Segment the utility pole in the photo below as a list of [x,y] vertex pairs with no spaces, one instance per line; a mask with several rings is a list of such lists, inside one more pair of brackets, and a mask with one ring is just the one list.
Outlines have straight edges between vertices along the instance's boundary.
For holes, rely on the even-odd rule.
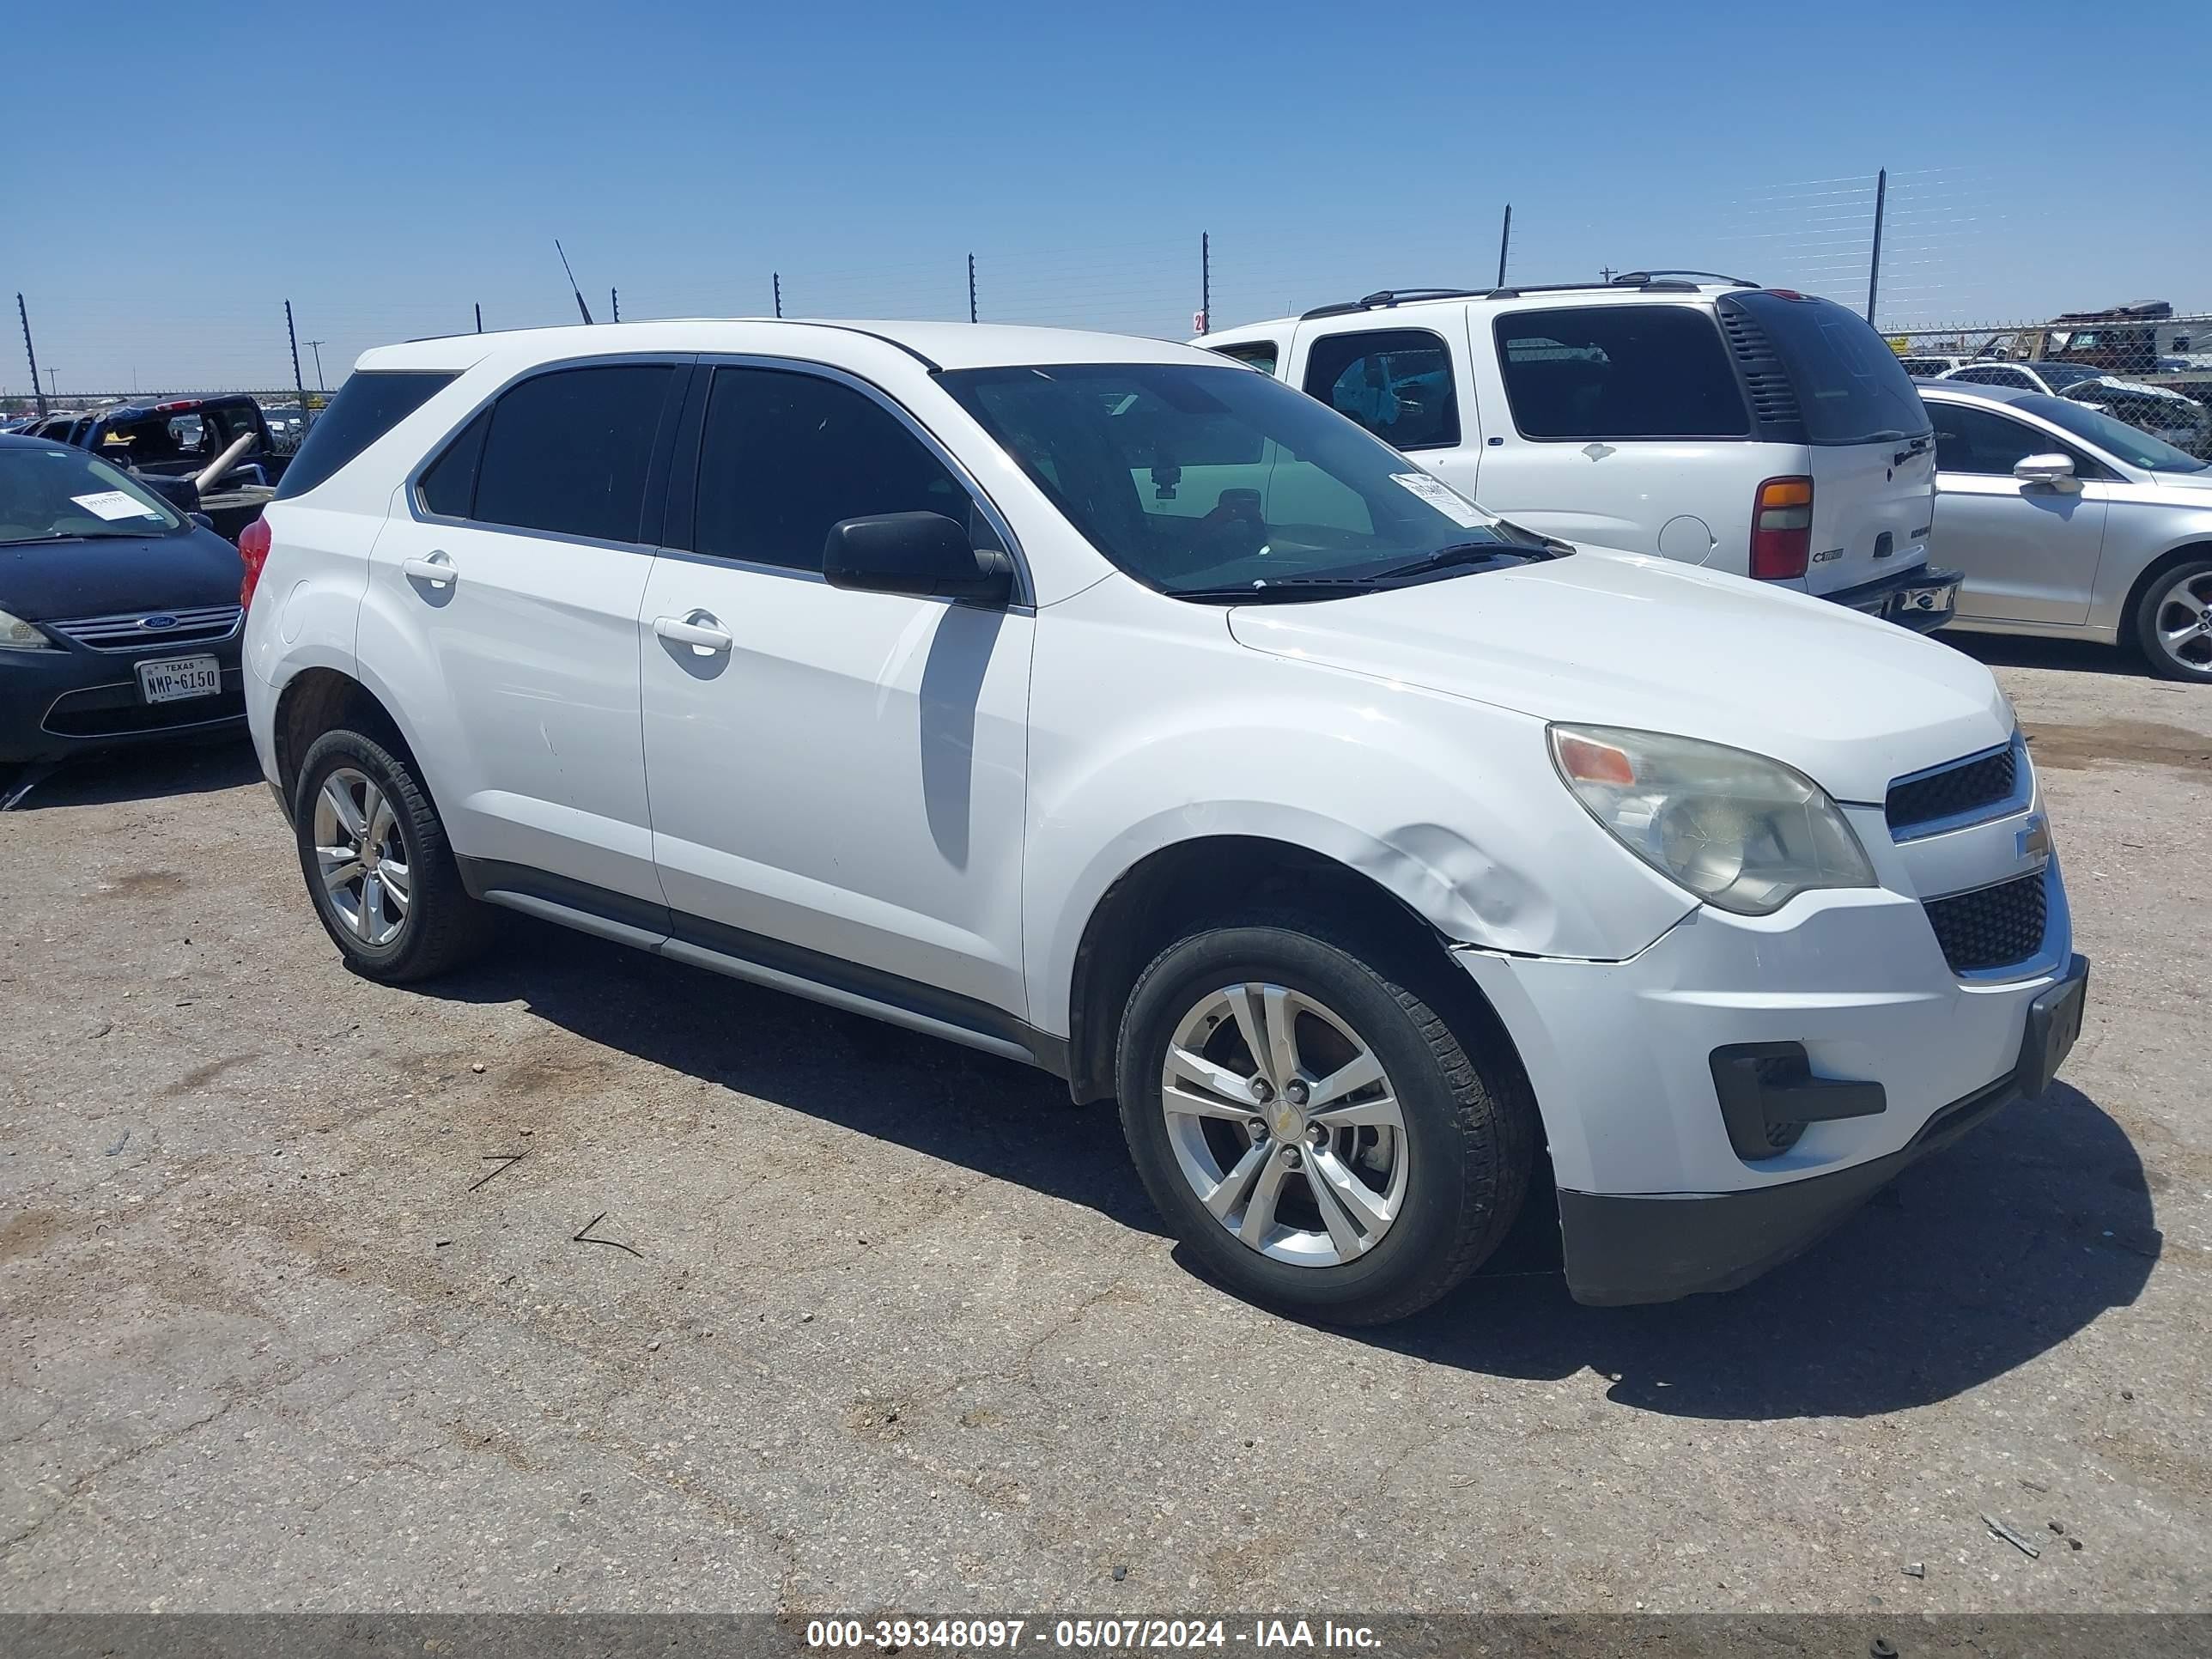
[[781,307],[780,272],[772,272],[772,277],[774,298],[774,316],[780,319],[783,314]]
[[313,352],[318,372],[318,386],[319,392],[327,395],[322,368],[319,358],[319,346],[326,342],[320,340],[312,340],[308,343]]
[[1505,285],[1512,217],[1512,209],[1510,203],[1504,207],[1496,287],[1503,289]]
[[1201,303],[1199,314],[1200,325],[1197,331],[1201,335],[1210,331],[1211,314],[1210,295],[1210,233],[1201,232]]
[[611,286],[610,295],[612,320],[617,323],[621,320],[619,310],[618,290]]
[[1615,274],[1614,268],[1608,265],[1601,268],[1601,278],[1604,283],[1610,285]]
[[978,321],[975,274],[975,258],[971,252],[967,258],[969,304],[971,325]]
[[291,302],[288,299],[285,302],[285,313],[297,394],[304,414],[307,409],[304,385],[298,356],[298,345]]
[[1881,264],[1881,247],[1886,204],[1887,171],[1885,167],[1878,172],[1876,199],[1875,208],[1866,319],[1871,327],[1875,321]]
[[49,412],[46,395],[40,383],[40,374],[23,295],[20,291],[17,295],[19,314],[33,381],[33,398],[38,413],[42,416]]
[[480,302],[475,302],[474,308],[476,331],[480,334],[483,331]]

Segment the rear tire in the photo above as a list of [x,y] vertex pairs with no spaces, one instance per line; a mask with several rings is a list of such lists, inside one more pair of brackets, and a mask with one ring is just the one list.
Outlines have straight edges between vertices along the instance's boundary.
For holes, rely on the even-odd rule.
[[[2212,559],[2199,558],[2179,563],[2154,574],[2138,602],[2131,620],[2136,640],[2153,673],[2161,678],[2212,684]],[[2174,635],[2194,623],[2194,631],[2178,640]]]
[[1124,1130],[1140,1176],[1162,1214],[1206,1274],[1244,1298],[1296,1317],[1346,1326],[1381,1323],[1410,1316],[1451,1291],[1494,1249],[1517,1216],[1534,1160],[1536,1112],[1516,1060],[1470,1016],[1449,1023],[1437,1005],[1458,1002],[1458,988],[1435,982],[1385,945],[1290,924],[1229,926],[1197,933],[1165,950],[1141,975],[1127,1001],[1117,1051],[1117,1081]]
[[481,954],[495,935],[495,918],[490,908],[468,895],[434,807],[406,760],[362,732],[340,729],[319,737],[303,757],[292,807],[301,866],[318,915],[351,970],[390,984],[419,981],[453,969]]

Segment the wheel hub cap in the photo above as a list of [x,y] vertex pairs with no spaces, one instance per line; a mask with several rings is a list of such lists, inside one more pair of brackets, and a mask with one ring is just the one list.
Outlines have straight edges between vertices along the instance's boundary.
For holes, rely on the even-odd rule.
[[315,799],[312,823],[316,863],[322,886],[321,899],[345,931],[366,945],[387,947],[400,936],[411,909],[411,873],[396,812],[380,787],[356,768],[339,768],[325,779]]

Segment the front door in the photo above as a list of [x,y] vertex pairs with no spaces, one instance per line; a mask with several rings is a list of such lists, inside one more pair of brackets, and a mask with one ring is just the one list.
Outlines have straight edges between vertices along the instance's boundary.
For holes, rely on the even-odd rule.
[[[695,944],[958,1024],[976,1024],[975,1006],[1024,1018],[1019,902],[1031,614],[828,586],[820,571],[829,528],[848,516],[919,510],[941,513],[989,536],[969,488],[908,417],[855,381],[796,366],[724,365],[714,369],[702,415],[690,511],[672,503],[665,549],[653,564],[641,617],[644,743],[655,854],[677,935]],[[671,489],[685,489],[681,461]]]
[[[2039,428],[1984,407],[1929,399],[1936,439],[1937,490],[1931,561],[1965,573],[1958,603],[1959,616],[1997,621],[2079,623],[2087,618],[2104,538],[2110,489],[2096,463]],[[2074,458],[2081,487],[2068,489],[2014,477],[2013,466],[2029,455],[2064,453]]]

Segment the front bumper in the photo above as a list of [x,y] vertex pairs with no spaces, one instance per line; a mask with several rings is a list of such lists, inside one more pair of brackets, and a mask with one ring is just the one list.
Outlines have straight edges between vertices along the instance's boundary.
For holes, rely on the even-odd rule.
[[[0,652],[0,763],[56,761],[72,753],[144,742],[225,736],[242,727],[246,712],[239,638],[235,632],[223,640],[151,647],[136,653],[95,651],[71,645],[38,652]],[[145,659],[203,655],[216,657],[221,671],[222,689],[216,695],[149,704],[140,692],[136,664]]]
[[1923,634],[1948,624],[1954,617],[1963,572],[1932,568],[1923,564],[1855,587],[1826,593],[1820,597]]
[[1810,1247],[1908,1166],[1955,1141],[2014,1102],[2039,1097],[2078,1031],[2088,974],[2087,960],[2075,956],[2063,978],[2032,1002],[2020,1054],[2012,1071],[1943,1108],[1927,1121],[1907,1145],[1893,1152],[1823,1176],[1724,1195],[1609,1196],[1562,1189],[1559,1198],[1566,1277],[1574,1298],[1591,1306],[1644,1304],[1738,1288]]

